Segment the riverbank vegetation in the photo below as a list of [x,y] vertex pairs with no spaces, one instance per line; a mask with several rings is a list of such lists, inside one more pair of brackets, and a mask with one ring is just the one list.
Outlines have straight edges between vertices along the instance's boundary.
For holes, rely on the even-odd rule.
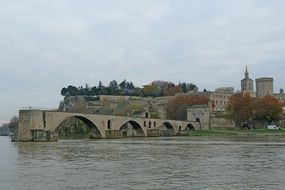
[[199,131],[199,130],[189,133],[189,136],[204,137],[222,137],[239,136],[246,137],[250,136],[255,137],[263,137],[276,136],[285,137],[285,130],[283,129],[276,130],[264,129],[250,129],[252,130],[247,129],[243,129],[243,130],[236,128],[227,128],[229,129],[224,128],[226,129],[221,129],[203,130]]
[[6,136],[10,135],[10,133],[16,130],[18,126],[19,120],[17,116],[13,116],[10,120],[10,122],[8,123],[6,123],[1,126],[0,127],[0,136]]

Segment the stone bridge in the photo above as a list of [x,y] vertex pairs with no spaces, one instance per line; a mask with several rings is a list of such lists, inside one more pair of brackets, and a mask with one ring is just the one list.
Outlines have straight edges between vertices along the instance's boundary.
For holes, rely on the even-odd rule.
[[130,126],[133,130],[132,136],[144,137],[163,136],[172,136],[182,134],[191,130],[200,129],[200,124],[194,121],[181,121],[161,119],[157,119],[138,117],[130,117],[107,115],[103,115],[78,113],[51,111],[31,109],[29,110],[19,110],[19,125],[18,129],[13,136],[15,141],[42,141],[57,140],[58,136],[58,129],[61,123],[70,118],[77,118],[84,122],[92,131],[94,138],[121,138],[125,136],[126,129]]

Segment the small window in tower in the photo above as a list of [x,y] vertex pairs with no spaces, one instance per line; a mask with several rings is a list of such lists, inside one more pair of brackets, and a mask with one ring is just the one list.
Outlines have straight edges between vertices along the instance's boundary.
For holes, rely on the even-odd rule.
[[111,128],[111,120],[108,120],[108,122],[107,127],[109,131]]

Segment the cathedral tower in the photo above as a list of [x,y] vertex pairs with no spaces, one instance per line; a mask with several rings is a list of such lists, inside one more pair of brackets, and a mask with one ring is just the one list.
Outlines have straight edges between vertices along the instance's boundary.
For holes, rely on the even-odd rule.
[[241,92],[244,93],[249,93],[250,95],[253,94],[253,80],[249,78],[249,73],[247,68],[246,66],[245,77],[245,78],[241,80]]

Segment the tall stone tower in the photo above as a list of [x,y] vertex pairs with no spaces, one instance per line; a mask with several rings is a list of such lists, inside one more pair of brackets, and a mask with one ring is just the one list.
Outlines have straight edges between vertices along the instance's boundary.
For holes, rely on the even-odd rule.
[[262,78],[256,79],[256,96],[260,98],[261,98],[268,95],[273,95],[273,78],[268,77],[264,77]]
[[247,68],[246,66],[245,77],[245,78],[241,80],[241,92],[244,93],[249,93],[251,96],[253,93],[253,81],[250,77],[249,79],[249,73]]

